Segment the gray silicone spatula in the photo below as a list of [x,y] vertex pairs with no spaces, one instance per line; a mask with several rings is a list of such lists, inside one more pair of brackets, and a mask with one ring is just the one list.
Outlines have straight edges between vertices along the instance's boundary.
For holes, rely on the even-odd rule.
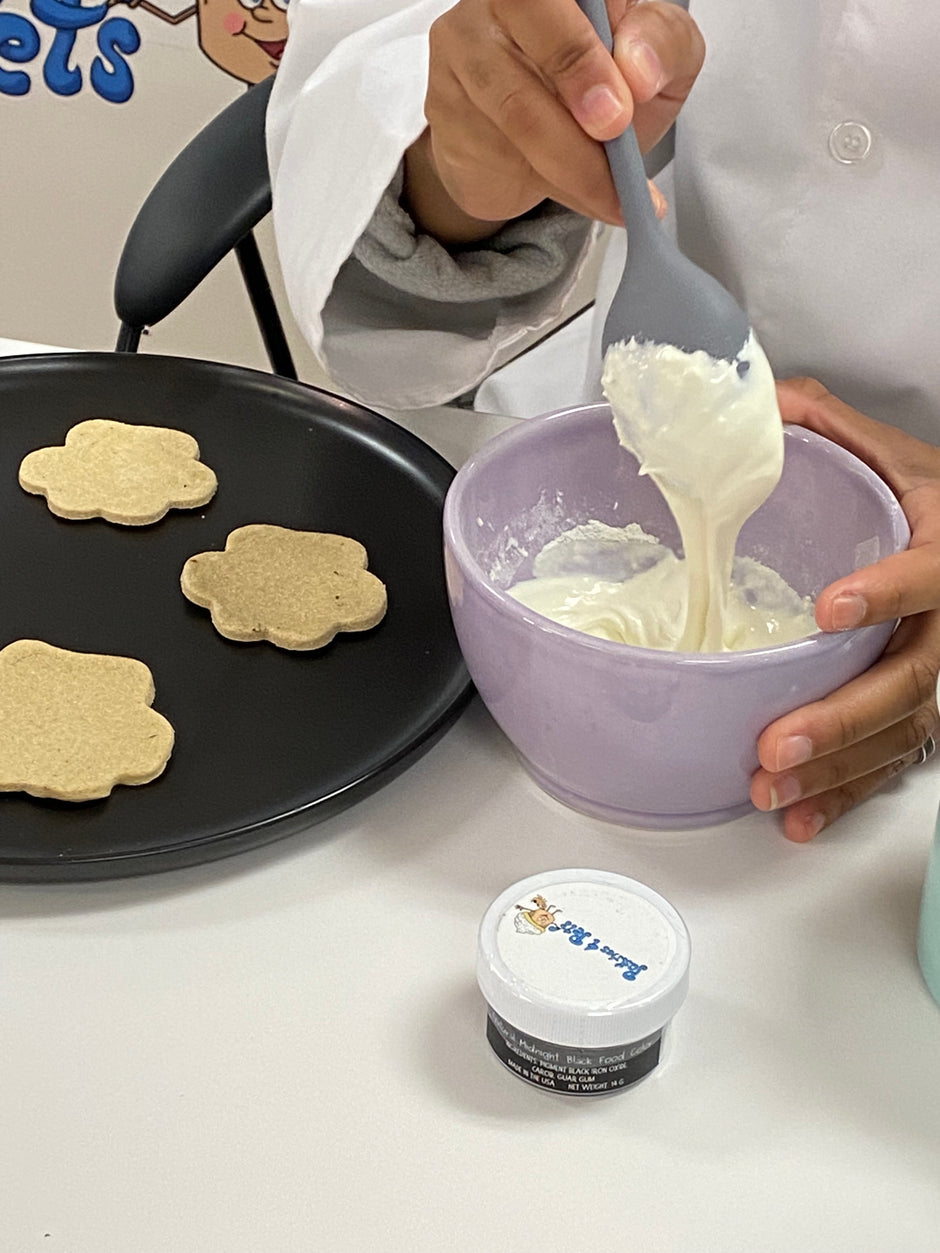
[[[702,349],[716,359],[736,360],[749,336],[749,319],[730,294],[709,274],[686,258],[669,238],[655,214],[633,125],[604,146],[628,231],[628,253],[624,271],[607,316],[602,339],[603,349],[630,338],[674,345],[689,353]],[[577,0],[609,52],[613,43],[605,0]]]

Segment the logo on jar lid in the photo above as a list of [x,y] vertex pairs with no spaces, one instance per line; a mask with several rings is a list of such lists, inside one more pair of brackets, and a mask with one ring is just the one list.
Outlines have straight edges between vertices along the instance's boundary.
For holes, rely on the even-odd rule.
[[522,934],[543,934],[552,926],[556,914],[561,911],[555,906],[549,906],[545,898],[541,895],[536,895],[530,903],[536,907],[534,909],[518,904],[514,907],[520,912],[515,915],[514,924],[516,931]]
[[648,965],[639,963],[601,942],[593,933],[571,919],[558,920],[557,916],[562,912],[561,907],[549,905],[544,895],[538,894],[531,898],[531,904],[515,904],[516,913],[513,920],[516,932],[525,935],[540,935],[548,933],[557,933],[566,937],[570,944],[586,952],[595,951],[612,963],[626,981],[633,982],[639,974],[649,969]]

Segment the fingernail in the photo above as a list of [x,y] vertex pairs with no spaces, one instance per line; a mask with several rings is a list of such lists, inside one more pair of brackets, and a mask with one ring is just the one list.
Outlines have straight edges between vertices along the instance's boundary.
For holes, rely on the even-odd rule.
[[812,741],[808,737],[800,735],[783,737],[777,745],[776,770],[785,770],[804,763],[811,758],[813,751]]
[[816,837],[826,824],[825,816],[819,812],[814,812],[803,816],[800,822],[794,823],[790,816],[785,824],[784,831],[786,838],[795,843],[806,843],[811,841]]
[[783,775],[777,779],[770,789],[771,808],[776,810],[787,806],[800,799],[802,792],[801,786],[795,776],[789,775]]
[[866,600],[858,594],[846,593],[835,596],[831,606],[831,613],[832,629],[839,631],[848,630],[859,626],[865,617],[868,608]]
[[644,42],[637,41],[629,44],[625,50],[625,54],[631,65],[646,87],[650,95],[655,95],[664,84],[665,76],[660,58],[651,46]]
[[607,85],[596,85],[588,90],[582,98],[578,112],[577,119],[582,126],[591,129],[603,129],[619,118],[624,111],[624,105]]
[[825,824],[825,818],[822,813],[816,812],[809,816],[805,819],[804,828],[806,842],[811,840],[817,836],[823,828]]
[[656,216],[659,220],[664,219],[668,211],[668,202],[654,183],[649,181],[650,192]]

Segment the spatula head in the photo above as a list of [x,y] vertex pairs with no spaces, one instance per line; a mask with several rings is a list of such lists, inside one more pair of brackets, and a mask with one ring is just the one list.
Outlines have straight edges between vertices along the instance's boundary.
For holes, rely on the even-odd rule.
[[736,360],[748,339],[750,328],[747,316],[728,291],[709,274],[685,257],[661,230],[659,239],[647,231],[630,248],[628,228],[628,254],[623,274],[606,319],[602,340],[604,351],[613,343],[635,339],[675,345],[689,354],[701,349],[716,359]]
[[[643,160],[633,125],[604,145],[628,232],[628,253],[624,273],[608,314],[602,341],[605,352],[609,344],[636,340],[675,345],[690,354],[701,349],[716,359],[736,360],[749,336],[749,319],[730,294],[711,276],[686,258],[663,230],[652,207]],[[605,48],[612,50],[613,40],[605,0],[577,0],[581,9],[593,26]]]

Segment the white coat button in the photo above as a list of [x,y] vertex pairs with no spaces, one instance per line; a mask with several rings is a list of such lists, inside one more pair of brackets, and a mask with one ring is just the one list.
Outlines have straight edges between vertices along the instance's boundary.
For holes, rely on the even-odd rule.
[[855,164],[863,161],[869,156],[872,146],[872,135],[868,127],[859,122],[846,120],[836,125],[830,133],[828,143],[830,153],[834,159],[843,164]]

